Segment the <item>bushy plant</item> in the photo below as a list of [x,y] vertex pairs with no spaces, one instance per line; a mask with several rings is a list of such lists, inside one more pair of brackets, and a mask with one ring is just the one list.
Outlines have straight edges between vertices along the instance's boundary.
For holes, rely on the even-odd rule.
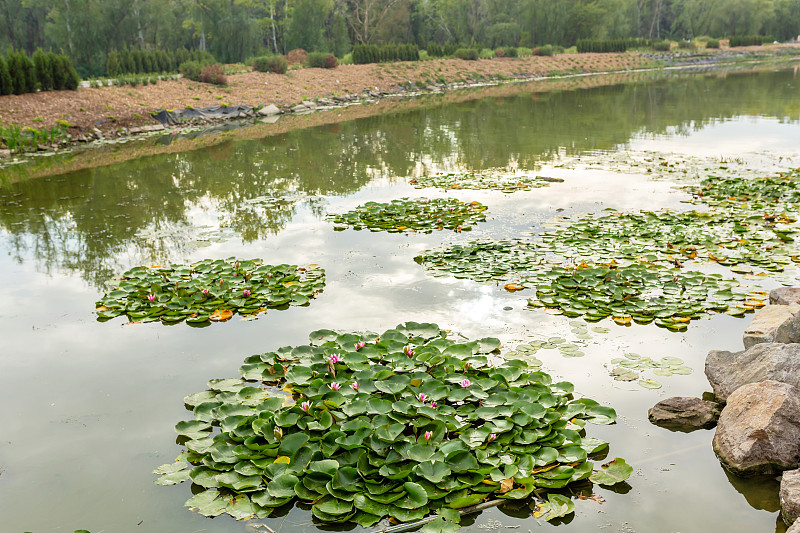
[[199,81],[199,77],[202,69],[202,65],[197,61],[186,61],[181,63],[179,67],[179,71],[181,75],[191,80],[195,81]]
[[327,54],[325,58],[324,64],[324,68],[330,69],[338,67],[339,63],[338,60],[335,55],[331,54]]
[[217,85],[227,85],[227,79],[221,65],[214,63],[216,64],[210,64],[203,66],[199,75],[199,82],[210,83]]
[[13,93],[13,86],[7,66],[5,61],[0,55],[0,95],[7,95]]
[[771,36],[749,35],[743,36],[732,36],[729,41],[729,47],[750,46],[761,45],[767,42],[772,42],[773,38]]
[[311,68],[326,68],[326,58],[328,54],[321,52],[312,52],[308,54],[306,61],[306,65]]
[[286,71],[289,67],[289,63],[284,56],[261,56],[263,57],[258,57],[253,60],[253,69],[262,72],[272,72],[276,74],[286,74]]
[[43,91],[50,91],[53,87],[53,82],[52,71],[47,54],[39,48],[36,51],[33,56],[34,67],[39,88]]
[[543,56],[553,56],[555,52],[553,46],[551,45],[545,45],[538,48],[537,47],[538,54],[536,55]]
[[706,44],[706,48],[719,49],[720,47],[720,41],[719,39],[709,38]]
[[628,38],[626,39],[580,39],[577,43],[577,51],[580,53],[603,53],[624,52],[631,48],[635,48],[647,46],[648,42],[646,39],[638,38]]
[[671,48],[671,44],[669,41],[663,40],[665,41],[657,41],[653,42],[652,47],[654,51],[663,51],[665,52],[670,50]]
[[409,44],[395,45],[386,45],[380,46],[359,44],[354,46],[353,51],[353,62],[356,64],[362,64],[382,62],[403,61],[415,61],[419,60],[419,51],[416,45]]
[[478,60],[478,54],[476,49],[470,48],[461,48],[455,51],[455,55],[458,59],[467,60]]
[[677,43],[679,44],[678,45],[679,49],[694,50],[696,49],[696,45],[693,42],[682,40]]

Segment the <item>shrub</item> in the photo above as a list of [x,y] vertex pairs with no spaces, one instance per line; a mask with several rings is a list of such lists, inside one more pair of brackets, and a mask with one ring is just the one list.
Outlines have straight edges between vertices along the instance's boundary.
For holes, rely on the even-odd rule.
[[555,52],[554,47],[551,45],[545,45],[538,48],[538,54],[536,55],[545,56],[553,56]]
[[458,59],[467,60],[478,60],[478,54],[476,50],[471,48],[461,48],[455,51],[455,55]]
[[261,56],[252,58],[247,61],[253,69],[254,71],[263,72],[269,72],[269,62],[270,56]]
[[680,49],[696,50],[696,45],[689,41],[680,40],[678,43],[679,50]]
[[285,74],[288,68],[288,62],[283,56],[268,56],[266,57],[258,58],[254,63],[254,69],[263,72],[269,72],[281,74]]
[[381,46],[358,44],[353,47],[352,57],[355,64],[361,64],[396,61],[415,61],[419,60],[419,51],[417,46],[409,44],[397,45],[385,45]]
[[665,52],[670,50],[671,49],[671,45],[669,41],[663,40],[665,41],[654,41],[652,45],[653,50],[657,51],[661,51]]
[[199,76],[199,82],[210,83],[217,85],[227,85],[227,79],[224,73],[222,66],[218,64],[209,64],[204,66],[203,66]]
[[502,48],[498,48],[495,52],[495,57],[500,58],[506,57],[505,56],[505,50]]
[[43,91],[50,91],[53,87],[53,80],[52,69],[47,54],[39,48],[38,48],[33,56],[33,61],[39,88]]
[[532,54],[532,50],[531,48],[523,47],[517,47],[518,56],[521,57],[531,56]]
[[328,54],[321,52],[312,52],[307,55],[306,61],[306,66],[313,68],[326,68],[325,66],[326,58]]
[[708,48],[719,49],[720,47],[720,41],[721,40],[717,39],[709,38],[706,44],[706,48]]
[[747,46],[761,45],[767,42],[772,42],[773,38],[769,36],[751,35],[749,36],[734,36],[730,37],[729,44],[730,47]]
[[580,39],[577,43],[577,52],[582,53],[586,53],[590,52],[597,53],[601,53],[624,52],[631,48],[643,47],[648,45],[648,40],[640,38],[628,38],[626,39]]
[[0,95],[7,95],[13,93],[13,85],[4,59],[0,55]]
[[202,69],[202,65],[197,61],[189,60],[191,61],[186,61],[180,64],[179,69],[180,74],[189,79],[195,81],[199,81],[199,77]]
[[306,62],[308,53],[303,48],[299,48],[290,51],[287,53],[286,58],[289,64],[305,64]]
[[324,68],[330,69],[338,67],[339,63],[338,60],[335,55],[331,54],[327,54],[325,58],[324,64]]
[[63,86],[59,89],[77,90],[80,82],[80,78],[74,66],[67,56],[63,54],[57,56],[58,69],[63,72]]

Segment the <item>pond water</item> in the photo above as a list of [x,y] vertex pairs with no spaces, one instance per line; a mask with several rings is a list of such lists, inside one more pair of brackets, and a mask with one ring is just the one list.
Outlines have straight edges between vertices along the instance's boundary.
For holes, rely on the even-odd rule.
[[[429,276],[412,259],[423,250],[476,238],[516,237],[540,229],[551,217],[613,209],[688,208],[669,168],[683,181],[705,173],[800,167],[800,80],[796,66],[658,76],[650,80],[544,93],[534,84],[515,86],[514,92],[304,129],[253,140],[222,142],[201,150],[138,158],[125,163],[0,186],[0,514],[4,532],[237,532],[257,529],[227,517],[207,519],[184,508],[190,486],[156,487],[151,470],[179,455],[173,424],[190,417],[182,398],[205,389],[210,378],[234,377],[245,356],[307,342],[307,333],[320,328],[382,331],[404,321],[433,322],[471,338],[498,336],[506,346],[557,335],[575,341],[569,319],[525,308],[531,290],[511,294],[496,285]],[[575,383],[576,392],[617,408],[620,418],[614,426],[589,426],[589,434],[611,442],[609,457],[624,457],[636,470],[626,484],[611,489],[595,487],[596,500],[576,500],[576,513],[552,524],[530,517],[530,510],[501,507],[464,520],[468,530],[531,530],[644,532],[785,531],[778,515],[777,482],[773,479],[740,480],[725,473],[711,450],[712,431],[672,432],[648,424],[647,409],[666,396],[699,396],[709,388],[702,371],[708,349],[741,349],[741,333],[749,320],[720,315],[692,322],[685,334],[651,326],[618,327],[609,319],[594,325],[608,328],[580,341],[586,357],[564,359],[556,349],[537,352],[549,374]],[[96,322],[94,310],[108,280],[132,267],[231,257],[262,258],[269,264],[321,264],[327,271],[326,289],[310,306],[270,311],[254,321],[233,320],[203,328],[155,323],[128,325],[125,318]],[[488,220],[467,233],[441,232],[411,235],[334,230],[325,213],[341,213],[367,201],[385,201],[406,196],[451,197],[488,204]],[[565,180],[547,187],[509,194],[493,191],[413,189],[406,178],[436,171],[483,170],[528,171]],[[664,387],[655,391],[611,380],[610,361],[626,352],[682,358],[694,372],[660,379]],[[278,533],[317,530],[307,510],[295,508],[263,521]],[[639,154],[641,165],[633,167],[629,154]]]

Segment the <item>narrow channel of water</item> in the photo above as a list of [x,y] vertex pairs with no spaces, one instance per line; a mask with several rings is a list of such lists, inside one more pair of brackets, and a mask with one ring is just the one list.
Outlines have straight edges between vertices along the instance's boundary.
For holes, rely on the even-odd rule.
[[[711,165],[748,169],[797,163],[800,156],[800,74],[792,68],[687,77],[543,94],[520,85],[516,94],[389,114],[246,141],[222,143],[203,150],[145,157],[121,164],[11,184],[0,188],[0,470],[0,513],[4,531],[229,532],[248,530],[246,525],[225,517],[208,520],[184,508],[190,486],[155,487],[151,470],[180,453],[172,426],[189,415],[182,397],[204,389],[208,378],[233,377],[245,356],[307,341],[308,332],[322,328],[381,331],[404,321],[434,322],[472,338],[497,335],[508,347],[533,338],[561,335],[571,340],[569,319],[525,309],[527,295],[469,281],[428,277],[412,258],[425,249],[480,237],[503,238],[539,230],[549,218],[605,209],[686,208],[671,176],[621,168],[628,152],[656,151],[668,165],[692,159],[691,168],[700,174]],[[697,396],[709,388],[702,371],[709,349],[740,349],[741,332],[749,320],[721,315],[691,323],[687,333],[671,333],[653,326],[618,327],[609,321],[598,324],[609,329],[584,341],[586,357],[565,359],[555,350],[538,352],[547,372],[575,383],[577,392],[617,408],[618,425],[589,428],[592,435],[611,441],[610,457],[623,456],[636,470],[625,486],[595,490],[596,500],[576,500],[576,513],[552,525],[530,517],[529,510],[496,509],[466,521],[470,530],[536,530],[641,532],[784,531],[778,516],[777,483],[773,480],[740,480],[725,474],[710,448],[713,432],[675,433],[648,424],[646,410],[660,399],[678,395]],[[231,257],[262,257],[267,263],[320,264],[327,270],[328,285],[311,307],[269,312],[256,321],[233,321],[204,328],[155,324],[127,325],[124,319],[98,323],[92,314],[107,280],[133,266]],[[448,196],[489,205],[489,221],[461,234],[405,235],[333,230],[323,215],[402,196]],[[490,169],[529,170],[566,180],[543,188],[509,195],[498,192],[417,190],[404,178],[438,170]],[[649,390],[610,379],[610,360],[626,352],[683,358],[694,373],[662,379],[663,389]],[[317,530],[307,510],[296,508],[265,522],[278,533]]]

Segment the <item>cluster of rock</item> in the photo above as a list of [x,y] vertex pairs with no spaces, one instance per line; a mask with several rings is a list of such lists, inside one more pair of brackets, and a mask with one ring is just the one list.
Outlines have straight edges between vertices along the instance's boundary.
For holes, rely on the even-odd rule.
[[711,350],[706,360],[705,373],[712,387],[716,403],[695,398],[671,398],[658,403],[649,413],[650,420],[657,424],[686,430],[717,425],[713,443],[714,451],[726,468],[736,475],[781,474],[780,498],[782,515],[789,524],[795,522],[789,532],[800,533],[800,497],[800,384],[800,288],[781,288],[770,292],[770,305],[760,310],[744,333],[744,350],[737,352]]

